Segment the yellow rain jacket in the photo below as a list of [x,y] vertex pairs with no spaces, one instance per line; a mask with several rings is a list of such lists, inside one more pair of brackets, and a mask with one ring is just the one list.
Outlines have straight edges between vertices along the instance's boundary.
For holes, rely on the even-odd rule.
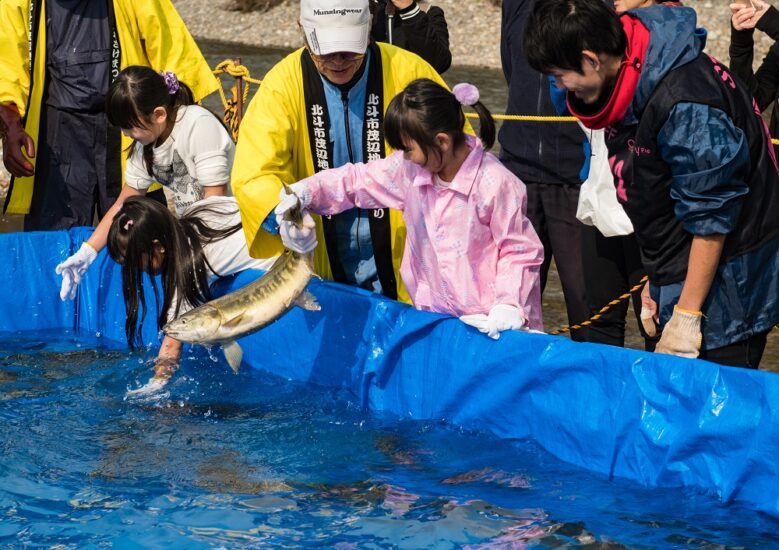
[[[121,55],[119,70],[131,65],[142,65],[175,72],[180,80],[189,85],[198,101],[218,88],[219,84],[182,20],[169,0],[112,0]],[[32,138],[38,151],[38,132],[41,115],[46,62],[45,1],[36,0],[37,21],[31,21],[32,0],[0,0],[0,101],[2,105],[15,104],[25,122],[25,130]],[[15,178],[7,212],[18,214],[29,214],[34,182],[34,177]],[[37,39],[34,44],[30,44],[30,31],[37,22]],[[132,140],[122,135],[122,150],[130,146]],[[34,58],[34,74],[30,75],[31,57]],[[122,155],[122,176],[124,172],[125,155]]]
[[[268,72],[246,112],[241,124],[231,178],[232,190],[238,202],[245,232],[251,255],[256,258],[269,257],[280,254],[284,249],[279,237],[270,234],[259,226],[278,204],[282,182],[291,184],[315,173],[307,126],[301,58],[302,48],[285,57]],[[382,61],[384,113],[392,99],[412,81],[419,78],[428,78],[446,86],[441,77],[432,67],[416,55],[388,44],[378,43]],[[406,234],[401,212],[390,210],[390,220],[392,256],[398,299],[410,303],[410,299],[399,274]],[[320,244],[315,251],[316,270],[321,276],[333,279],[327,254],[321,220],[317,218],[317,237]],[[387,154],[391,152],[389,145],[385,143]]]

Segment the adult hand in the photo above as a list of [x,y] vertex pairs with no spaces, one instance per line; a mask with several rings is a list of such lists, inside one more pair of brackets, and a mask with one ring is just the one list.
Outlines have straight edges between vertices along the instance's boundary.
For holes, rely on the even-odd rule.
[[641,303],[640,320],[643,328],[647,336],[652,337],[656,336],[659,323],[659,319],[657,303],[651,298],[649,290],[649,282],[647,281],[641,292]]
[[701,324],[702,312],[687,311],[675,305],[672,317],[664,327],[660,340],[655,348],[655,352],[690,358],[698,358],[702,339]]
[[277,220],[281,219],[289,212],[299,205],[302,211],[311,203],[311,193],[306,183],[302,181],[281,187],[279,198],[279,202],[277,206],[274,210]]
[[[280,202],[274,210],[282,242],[286,248],[305,255],[315,249],[317,245],[316,233],[315,229],[316,225],[312,217],[304,208],[311,202],[311,194],[304,182],[298,182],[280,190]],[[302,221],[300,225],[290,219],[289,213],[296,208],[301,208]]]
[[731,23],[736,30],[745,30],[754,29],[758,21],[766,12],[770,6],[765,2],[761,0],[751,0],[749,4],[733,3],[729,5],[731,12]]
[[32,176],[34,172],[33,165],[25,157],[22,151],[30,158],[35,158],[35,148],[33,139],[23,129],[19,113],[15,106],[9,105],[0,105],[0,132],[3,136],[3,162],[7,170],[16,177]]
[[55,269],[56,274],[61,275],[63,278],[61,286],[60,297],[62,301],[75,299],[77,288],[83,275],[97,256],[97,251],[91,246],[88,243],[84,242],[76,253],[72,255],[63,262],[57,265]]
[[313,251],[317,247],[316,228],[316,224],[312,217],[307,211],[303,210],[302,224],[300,225],[292,221],[277,218],[279,225],[279,233],[285,247],[295,252],[302,254],[306,254]]

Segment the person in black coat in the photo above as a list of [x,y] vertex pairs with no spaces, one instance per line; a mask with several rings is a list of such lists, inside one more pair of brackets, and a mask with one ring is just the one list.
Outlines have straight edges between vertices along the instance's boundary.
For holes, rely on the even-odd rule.
[[[506,121],[501,127],[498,138],[501,146],[500,160],[526,184],[528,199],[527,214],[544,246],[545,258],[541,268],[542,293],[545,286],[552,258],[554,258],[564,294],[569,324],[578,324],[590,317],[590,309],[587,302],[582,264],[582,225],[576,218],[580,187],[588,172],[588,160],[585,156],[586,136],[575,122],[546,122]],[[503,70],[508,86],[507,114],[558,116],[550,97],[550,83],[546,76],[532,69],[526,62],[522,42],[526,23],[535,0],[503,0],[501,28],[501,57]],[[589,341],[589,329],[584,328],[571,332],[572,340]]]
[[371,0],[371,8],[373,15],[373,25],[371,31],[371,38],[376,41],[387,42],[417,54],[430,64],[440,74],[444,73],[451,65],[452,56],[450,51],[448,29],[443,10],[436,6],[430,6],[427,11],[423,11],[415,0]]
[[[752,3],[739,3],[731,4],[731,41],[729,50],[731,71],[743,80],[754,97],[761,112],[774,104],[769,126],[770,134],[775,137],[779,134],[779,111],[775,104],[779,97],[779,42],[773,43],[757,72],[753,71],[754,28],[759,29],[775,40],[779,39],[779,11],[762,0],[752,0]],[[775,150],[779,153],[779,148],[775,145]]]

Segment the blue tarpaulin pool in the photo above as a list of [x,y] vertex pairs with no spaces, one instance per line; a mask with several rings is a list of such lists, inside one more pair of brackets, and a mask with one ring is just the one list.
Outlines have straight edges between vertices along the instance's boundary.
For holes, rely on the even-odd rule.
[[[774,374],[719,366],[715,364],[598,345],[574,343],[563,337],[512,332],[494,341],[452,318],[423,312],[352,287],[316,280],[308,287],[322,305],[322,312],[306,312],[295,308],[273,325],[240,341],[245,353],[243,367],[264,370],[286,379],[346,390],[367,409],[418,420],[441,419],[452,425],[489,432],[501,438],[531,440],[559,459],[605,475],[634,481],[647,487],[696,489],[725,503],[734,503],[779,518],[779,478],[776,458],[779,454],[779,378]],[[0,235],[0,289],[0,332],[39,331],[64,328],[118,342],[124,342],[124,309],[119,268],[103,252],[86,274],[75,302],[61,302],[57,296],[60,280],[53,267],[78,248],[92,230],[81,228],[65,232],[33,233]],[[257,278],[259,272],[246,272],[219,284],[218,293],[229,292]],[[144,325],[144,340],[152,344],[159,338],[152,318]]]

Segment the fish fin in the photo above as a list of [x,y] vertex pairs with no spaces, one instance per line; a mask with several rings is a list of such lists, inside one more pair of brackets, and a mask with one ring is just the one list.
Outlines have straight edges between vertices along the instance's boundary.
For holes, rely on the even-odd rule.
[[241,322],[243,318],[243,314],[240,314],[235,317],[229,320],[222,323],[221,325],[222,327],[231,328],[237,327]]
[[232,340],[223,344],[222,346],[225,357],[229,365],[235,374],[238,374],[242,360],[243,352],[241,347],[236,341]]
[[296,305],[302,309],[309,311],[320,311],[321,307],[314,295],[307,291],[305,291],[297,297],[294,303]]

